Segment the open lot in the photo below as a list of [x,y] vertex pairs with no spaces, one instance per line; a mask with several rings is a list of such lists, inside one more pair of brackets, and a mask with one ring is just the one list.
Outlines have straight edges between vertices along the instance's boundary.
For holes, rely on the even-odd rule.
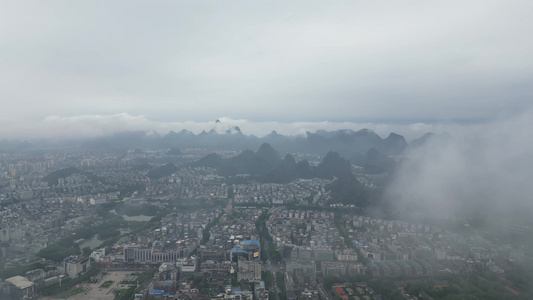
[[[81,293],[74,295],[68,298],[70,300],[99,299],[106,300],[113,300],[114,296],[113,291],[119,289],[127,289],[131,285],[123,285],[119,283],[126,279],[133,271],[113,271],[103,276],[103,278],[99,282],[92,284],[84,283],[78,286],[73,288],[74,289],[82,287],[85,291]],[[110,287],[106,288],[102,288],[101,285],[107,281],[112,281],[114,282]],[[40,299],[48,300],[57,299],[54,297],[44,297]]]

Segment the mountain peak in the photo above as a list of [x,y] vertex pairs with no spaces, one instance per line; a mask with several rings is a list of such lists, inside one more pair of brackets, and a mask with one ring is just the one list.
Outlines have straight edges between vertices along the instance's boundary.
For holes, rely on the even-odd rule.
[[368,136],[377,137],[381,139],[378,134],[374,132],[374,131],[370,129],[365,128],[360,130],[359,130],[353,133],[358,136]]
[[273,149],[269,143],[263,143],[260,147],[256,153],[257,156],[265,159],[271,161],[277,161],[281,159],[279,153],[274,149]]
[[237,126],[235,126],[227,130],[226,131],[227,134],[242,134],[242,133],[239,127]]
[[285,158],[283,160],[284,163],[291,165],[295,165],[296,163],[295,158],[290,154],[286,154]]
[[408,145],[404,137],[395,133],[391,132],[388,137],[384,140],[383,145],[384,146],[382,150],[385,154],[394,155],[400,154],[406,149]]
[[273,152],[275,151],[269,143],[263,143],[258,150],[257,153],[262,153]]
[[403,139],[403,136],[400,135],[393,132],[392,131],[386,139]]
[[183,129],[177,134],[192,134],[192,132],[188,130],[184,129]]
[[342,157],[337,152],[329,151],[326,155],[323,160],[318,166],[318,170],[322,177],[329,178],[335,176],[339,178],[351,178],[352,175],[351,170],[350,162]]

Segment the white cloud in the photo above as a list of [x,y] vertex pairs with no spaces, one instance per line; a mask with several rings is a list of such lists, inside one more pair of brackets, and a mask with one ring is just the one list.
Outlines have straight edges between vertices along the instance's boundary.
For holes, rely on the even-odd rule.
[[511,119],[503,119],[490,123],[467,126],[454,126],[451,140],[434,140],[423,147],[412,150],[398,171],[388,191],[391,202],[405,212],[423,210],[429,218],[440,218],[473,213],[483,214],[487,212],[493,216],[523,216],[533,211],[533,203],[530,196],[533,192],[533,186],[528,182],[533,175],[533,143],[530,138],[530,130],[533,126],[533,109]]
[[308,132],[314,132],[318,130],[332,130],[347,129],[358,130],[366,128],[373,130],[384,138],[392,131],[405,136],[409,140],[416,138],[430,131],[442,132],[439,126],[418,123],[401,125],[380,123],[330,122],[325,121],[319,122],[298,122],[254,121],[224,117],[218,118],[219,124],[215,120],[203,122],[188,121],[184,122],[167,122],[151,120],[142,115],[131,115],[127,113],[109,115],[83,115],[66,117],[57,115],[47,116],[43,120],[30,122],[26,120],[8,119],[0,119],[2,123],[10,125],[0,128],[0,137],[16,139],[55,139],[86,138],[112,135],[120,132],[133,131],[156,132],[161,135],[165,135],[171,131],[189,130],[196,134],[214,129],[221,133],[233,127],[238,126],[244,134],[249,135],[253,134],[259,137],[265,136],[274,130],[280,134],[287,135],[304,135]]

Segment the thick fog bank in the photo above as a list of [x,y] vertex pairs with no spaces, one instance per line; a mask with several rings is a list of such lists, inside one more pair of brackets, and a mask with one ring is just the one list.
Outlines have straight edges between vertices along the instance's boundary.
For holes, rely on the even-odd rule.
[[480,217],[485,221],[499,219],[513,219],[519,221],[528,220],[533,210],[533,133],[533,112],[531,110],[515,118],[478,126],[470,126],[461,131],[455,131],[450,135],[434,135],[423,145],[411,148],[406,154],[406,158],[398,167],[386,192],[387,199],[392,202],[396,213],[404,217],[411,216],[439,219],[452,219],[474,217]]

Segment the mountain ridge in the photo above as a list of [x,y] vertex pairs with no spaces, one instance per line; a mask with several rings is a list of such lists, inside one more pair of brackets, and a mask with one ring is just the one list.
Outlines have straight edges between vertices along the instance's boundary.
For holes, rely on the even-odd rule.
[[[142,150],[202,148],[208,150],[235,150],[256,149],[262,144],[267,143],[281,153],[308,153],[325,155],[329,151],[337,152],[344,157],[351,157],[356,154],[364,155],[369,149],[374,148],[386,155],[401,155],[407,149],[419,146],[439,135],[426,134],[408,144],[402,135],[391,131],[385,139],[370,129],[361,129],[356,131],[351,129],[342,129],[330,131],[320,129],[313,132],[307,132],[303,135],[283,135],[273,130],[270,134],[260,137],[245,134],[237,125],[228,129],[222,128],[216,128],[196,134],[186,129],[177,131],[170,130],[165,136],[142,130],[120,132],[106,136],[94,138],[70,140],[65,142],[58,143],[58,146],[69,145],[80,148],[89,149],[133,149],[138,148]],[[51,141],[39,141],[25,142],[24,150],[36,149],[50,148]],[[5,150],[12,151],[12,144],[4,142]]]

